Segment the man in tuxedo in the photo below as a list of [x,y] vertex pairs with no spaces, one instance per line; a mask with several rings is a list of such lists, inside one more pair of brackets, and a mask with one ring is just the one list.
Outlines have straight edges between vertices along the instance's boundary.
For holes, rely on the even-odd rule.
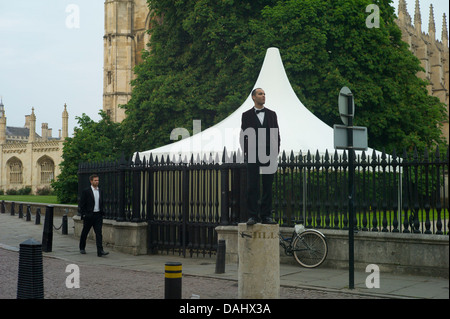
[[[248,225],[254,225],[258,221],[258,211],[261,222],[267,224],[274,224],[271,214],[272,208],[272,186],[274,177],[277,167],[277,159],[280,148],[280,136],[276,113],[264,106],[265,102],[265,92],[262,88],[257,88],[252,91],[252,98],[254,102],[254,107],[242,114],[240,143],[247,161],[247,207],[249,215]],[[257,206],[260,195],[260,180],[262,180],[262,186],[261,207]]]
[[79,248],[81,254],[86,254],[85,247],[88,234],[91,228],[93,227],[96,237],[97,255],[101,257],[109,254],[103,250],[102,239],[103,210],[103,196],[102,192],[98,186],[99,184],[99,176],[94,174],[89,177],[91,186],[82,191],[80,203],[80,212],[84,222],[82,232],[80,238]]

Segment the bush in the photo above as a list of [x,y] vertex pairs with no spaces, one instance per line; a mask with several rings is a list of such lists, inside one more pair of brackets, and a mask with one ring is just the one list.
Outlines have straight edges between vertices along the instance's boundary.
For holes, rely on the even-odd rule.
[[49,186],[45,186],[41,188],[39,188],[37,189],[36,194],[37,195],[43,196],[48,195],[52,195],[53,193],[53,189]]
[[31,187],[27,186],[22,188],[17,191],[17,195],[30,195],[31,193],[31,189],[32,191]]
[[15,189],[8,189],[7,191],[6,189],[6,194],[9,195],[17,195],[17,190]]

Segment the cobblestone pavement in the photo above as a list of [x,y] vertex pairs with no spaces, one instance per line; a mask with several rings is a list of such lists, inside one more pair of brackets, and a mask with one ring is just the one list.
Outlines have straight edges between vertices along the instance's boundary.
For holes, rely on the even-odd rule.
[[[70,263],[64,260],[43,256],[44,278],[44,299],[164,299],[164,273],[159,273],[144,271],[139,271],[107,266],[98,266],[83,264],[78,264],[80,271],[80,288],[67,288],[65,282],[71,271],[66,272],[66,268]],[[182,282],[182,299],[189,299],[196,294],[201,299],[237,299],[238,293],[238,281],[183,275]],[[0,248],[0,299],[15,299],[17,295],[19,252]],[[376,297],[325,291],[295,288],[281,287],[280,292],[280,299],[377,299]]]

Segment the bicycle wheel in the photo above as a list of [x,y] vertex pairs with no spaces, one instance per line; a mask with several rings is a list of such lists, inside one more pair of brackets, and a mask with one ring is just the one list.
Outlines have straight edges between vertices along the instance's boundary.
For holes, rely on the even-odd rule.
[[308,268],[313,268],[317,267],[323,263],[326,258],[328,250],[327,242],[325,237],[319,233],[313,230],[306,230],[295,237],[293,244],[293,250],[294,256],[298,263],[302,266]]

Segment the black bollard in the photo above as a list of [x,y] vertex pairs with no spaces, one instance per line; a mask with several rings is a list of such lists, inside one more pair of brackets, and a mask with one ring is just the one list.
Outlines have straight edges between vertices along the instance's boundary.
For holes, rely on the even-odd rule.
[[15,202],[12,202],[11,205],[10,215],[13,216],[15,215]]
[[19,205],[18,218],[23,218],[23,205],[22,203],[20,204]]
[[31,205],[27,205],[26,220],[27,221],[31,221]]
[[182,264],[177,262],[169,262],[165,264],[165,299],[181,299],[182,295]]
[[2,200],[1,205],[1,214],[5,214],[5,202],[6,201]]
[[226,245],[225,240],[221,239],[218,243],[216,261],[216,265],[215,272],[216,274],[220,274],[225,273],[225,261]]
[[63,215],[62,222],[62,233],[63,235],[67,235],[68,233],[68,219],[67,215]]
[[50,252],[52,251],[53,229],[53,216],[54,206],[50,205],[46,207],[45,219],[44,224],[42,242],[42,251],[46,252]]
[[41,211],[42,210],[38,207],[36,210],[36,216],[35,223],[36,225],[40,225]]
[[18,275],[17,299],[44,299],[44,294],[43,267],[42,250],[41,244],[33,239],[29,239],[20,244]]

